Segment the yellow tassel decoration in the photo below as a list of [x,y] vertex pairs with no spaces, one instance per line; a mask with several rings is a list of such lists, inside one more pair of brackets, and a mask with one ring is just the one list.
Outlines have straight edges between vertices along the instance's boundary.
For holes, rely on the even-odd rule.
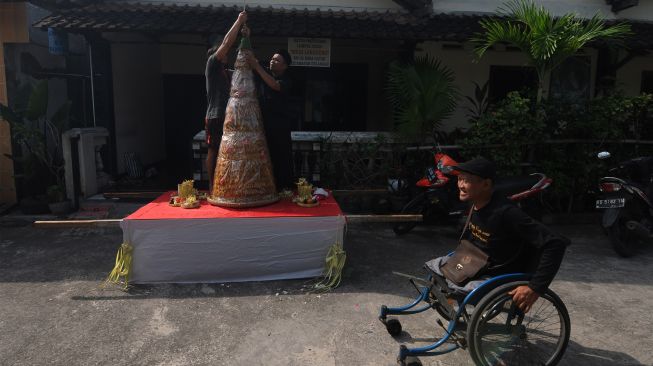
[[315,285],[315,289],[322,292],[330,291],[338,287],[342,278],[342,273],[346,260],[346,255],[341,242],[335,242],[329,249],[326,259],[326,263],[324,277],[320,282]]
[[[133,246],[125,241],[121,245],[116,256],[115,264],[113,269],[104,283],[104,285],[111,283],[122,286],[123,290],[127,290],[129,285],[130,271],[131,273]],[[122,277],[125,281],[120,281]]]

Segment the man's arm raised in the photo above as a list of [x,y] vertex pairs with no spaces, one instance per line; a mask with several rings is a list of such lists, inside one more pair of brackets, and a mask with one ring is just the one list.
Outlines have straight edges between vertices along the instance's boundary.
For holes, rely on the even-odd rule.
[[251,68],[258,73],[262,80],[272,89],[276,91],[281,91],[281,84],[271,75],[265,71],[256,58],[253,55],[247,58]]
[[247,14],[245,10],[239,14],[238,18],[227,33],[224,38],[221,44],[216,52],[216,57],[223,62],[226,61],[227,55],[230,49],[236,40],[239,31],[241,27],[247,20]]

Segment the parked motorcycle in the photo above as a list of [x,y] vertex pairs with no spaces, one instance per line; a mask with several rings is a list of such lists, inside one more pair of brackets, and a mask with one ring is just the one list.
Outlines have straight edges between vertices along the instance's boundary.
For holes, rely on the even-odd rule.
[[[602,221],[602,225],[608,236],[614,249],[620,256],[627,257],[633,256],[642,242],[650,242],[653,237],[653,206],[650,198],[653,191],[653,157],[639,157],[621,162],[615,167],[608,170],[609,176],[599,178],[599,189],[603,194],[596,200],[596,208],[604,210]],[[610,158],[611,154],[607,152],[598,153],[598,158],[604,160]]]
[[[405,205],[401,211],[402,214],[421,214],[424,222],[434,224],[454,224],[460,221],[461,217],[469,211],[469,205],[460,201],[457,183],[458,172],[452,168],[458,164],[454,159],[439,150],[433,154],[435,164],[427,169],[425,176],[416,183],[421,192]],[[542,192],[550,186],[552,179],[541,173],[535,173],[528,176],[519,176],[499,178],[494,183],[495,192],[506,195],[510,199],[518,203],[528,214],[537,219],[541,218],[541,205],[539,199]],[[397,223],[393,227],[393,231],[398,235],[406,234],[419,224],[415,221]]]

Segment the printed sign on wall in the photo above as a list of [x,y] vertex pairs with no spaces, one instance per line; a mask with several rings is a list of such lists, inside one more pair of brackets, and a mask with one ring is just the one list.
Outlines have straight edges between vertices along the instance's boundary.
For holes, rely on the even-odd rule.
[[330,67],[330,62],[331,40],[327,38],[288,38],[288,50],[292,58],[292,66],[323,67]]

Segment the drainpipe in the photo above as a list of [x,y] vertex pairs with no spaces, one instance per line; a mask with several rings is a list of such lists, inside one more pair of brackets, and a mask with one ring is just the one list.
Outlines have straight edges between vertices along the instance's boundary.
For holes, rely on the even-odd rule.
[[96,127],[96,111],[95,106],[94,85],[94,76],[93,63],[92,48],[89,41],[88,41],[89,67],[90,65],[90,79],[92,110],[93,123],[93,127]]

